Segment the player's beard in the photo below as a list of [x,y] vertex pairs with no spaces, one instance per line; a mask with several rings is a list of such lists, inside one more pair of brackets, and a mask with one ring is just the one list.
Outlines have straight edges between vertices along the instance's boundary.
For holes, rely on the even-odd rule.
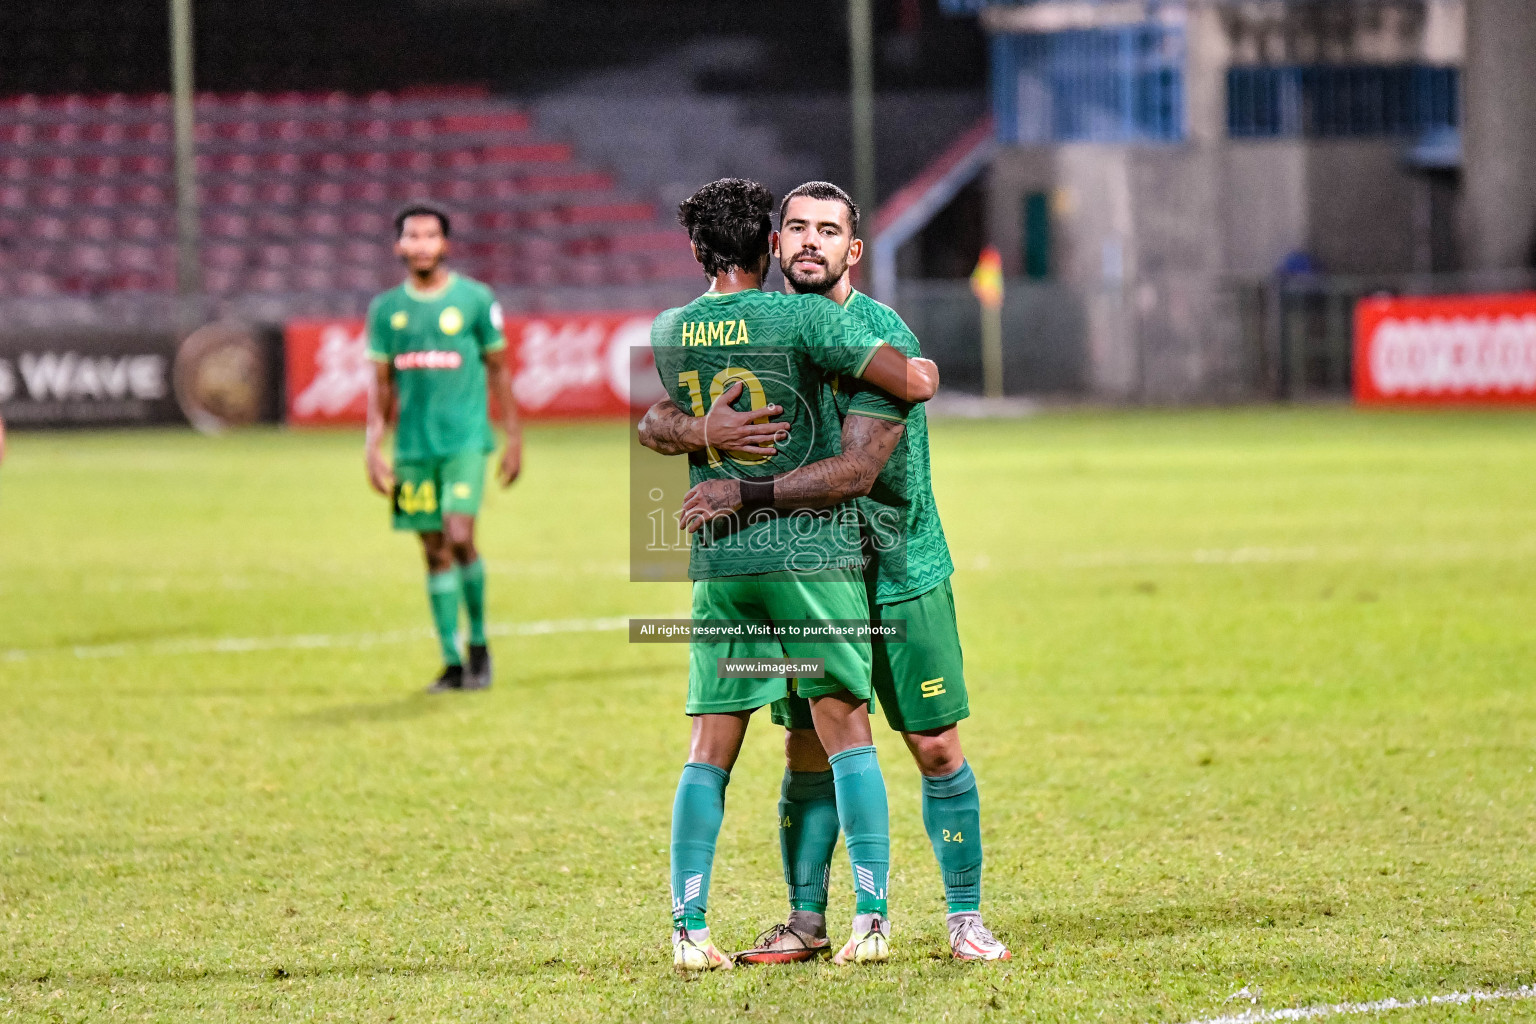
[[813,278],[808,278],[794,271],[794,262],[804,254],[798,253],[793,257],[781,263],[781,271],[798,293],[826,294],[834,288],[847,269],[846,260],[841,267],[834,266],[824,255],[820,257],[823,261],[820,273]]

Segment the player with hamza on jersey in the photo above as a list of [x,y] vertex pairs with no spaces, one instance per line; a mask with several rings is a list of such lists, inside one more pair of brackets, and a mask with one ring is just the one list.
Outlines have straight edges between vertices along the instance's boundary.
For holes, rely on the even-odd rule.
[[[857,516],[845,503],[800,503],[806,467],[837,453],[837,426],[826,383],[834,376],[864,380],[908,402],[928,399],[937,385],[937,369],[925,360],[910,360],[820,295],[767,293],[760,289],[769,265],[773,196],[757,182],[726,178],[705,186],[680,205],[680,218],[711,287],[695,301],[657,316],[651,338],[659,376],[672,400],[703,413],[707,402],[743,403],[750,417],[776,408],[784,422],[770,425],[781,442],[772,454],[723,453],[706,445],[688,454],[690,481],[728,484],[739,499],[736,510],[705,518],[685,502],[680,519],[689,531],[694,623],[858,621],[867,617]],[[752,713],[789,695],[784,675],[735,679],[724,672],[729,659],[820,659],[825,674],[801,680],[800,688],[838,795],[836,811],[849,855],[856,897],[852,934],[835,959],[841,963],[880,962],[888,958],[889,809],[867,717],[872,656],[868,642],[792,642],[788,640],[695,638],[690,645],[687,705],[693,736],[674,802],[671,854],[674,965],[683,972],[729,968],[732,962],[712,943],[705,917],[715,848],[724,812],[724,795]]]
[[[1012,955],[984,924],[979,910],[982,857],[979,798],[975,776],[962,752],[957,724],[970,715],[950,577],[954,570],[932,492],[926,415],[922,406],[902,402],[860,380],[842,378],[829,388],[841,423],[841,454],[803,468],[797,498],[780,489],[779,502],[811,504],[858,499],[867,554],[868,614],[875,624],[905,622],[905,642],[873,645],[873,688],[890,726],[901,733],[922,775],[922,815],[942,876],[948,908],[947,927],[953,957],[965,960],[1008,960]],[[790,901],[789,919],[765,932],[752,949],[736,954],[737,963],[805,961],[830,950],[825,921],[828,869],[839,832],[838,790],[803,693],[791,693],[773,705],[773,721],[786,727],[786,761],[779,811],[781,848]],[[858,207],[843,190],[827,182],[809,182],[785,195],[772,245],[791,292],[827,296],[907,356],[919,355],[919,342],[894,310],[853,288],[849,273],[862,254]],[[666,399],[652,407],[641,424],[642,443],[668,454],[712,448],[762,458],[778,451],[783,423],[761,423],[719,401],[703,416],[692,416]],[[684,512],[706,520],[735,512],[742,500],[736,481],[712,480],[698,483],[684,500]],[[758,412],[776,418],[781,410],[770,406]]]

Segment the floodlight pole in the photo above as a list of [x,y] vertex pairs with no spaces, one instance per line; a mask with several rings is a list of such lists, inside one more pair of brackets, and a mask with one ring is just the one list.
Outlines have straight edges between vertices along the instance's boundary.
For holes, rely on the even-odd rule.
[[877,200],[874,125],[874,68],[872,6],[871,0],[848,0],[850,78],[854,198],[872,224]]
[[177,235],[177,289],[183,301],[183,313],[187,314],[189,301],[200,293],[199,222],[195,157],[193,77],[193,36],[191,0],[169,0],[171,29],[171,66]]

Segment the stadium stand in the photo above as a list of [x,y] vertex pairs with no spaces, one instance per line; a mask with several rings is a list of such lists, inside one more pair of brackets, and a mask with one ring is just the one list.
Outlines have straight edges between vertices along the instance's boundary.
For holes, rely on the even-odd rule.
[[[698,272],[683,238],[653,200],[625,192],[611,172],[583,159],[578,143],[542,135],[528,111],[476,88],[449,88],[358,96],[335,93],[204,95],[198,98],[197,157],[204,285],[212,297],[297,296],[300,308],[354,309],[399,276],[389,252],[390,218],[399,207],[415,199],[436,201],[454,212],[458,267],[514,295],[523,288],[691,285]],[[168,99],[165,95],[21,96],[0,102],[0,298],[58,297],[107,298],[123,293],[170,293],[174,287],[174,196]]]

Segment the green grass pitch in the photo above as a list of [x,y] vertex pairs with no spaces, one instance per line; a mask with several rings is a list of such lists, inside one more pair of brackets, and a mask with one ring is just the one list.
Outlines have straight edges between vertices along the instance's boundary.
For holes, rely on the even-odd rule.
[[[482,522],[500,681],[491,693],[432,699],[419,693],[436,668],[415,541],[389,532],[383,503],[365,489],[358,435],[261,432],[210,440],[187,433],[15,435],[0,487],[0,1020],[655,1021],[1184,1021],[1245,1010],[1518,986],[1536,979],[1536,416],[1526,413],[1373,414],[1317,409],[1050,415],[1010,422],[940,421],[934,427],[936,489],[959,570],[954,582],[975,715],[962,729],[983,793],[986,916],[1018,954],[1010,965],[964,965],[946,958],[938,874],[920,824],[917,776],[895,736],[876,726],[892,806],[895,960],[882,968],[763,967],[684,982],[670,971],[666,877],[669,804],[685,750],[683,646],[631,644],[605,620],[686,610],[686,585],[627,582],[627,434],[620,424],[531,429],[523,482],[489,498]],[[784,909],[775,833],[780,738],[762,717],[729,788],[710,914],[720,944],[740,948]],[[1398,1011],[1382,1019],[1519,1021],[1536,1016],[1531,1001]],[[832,918],[841,934],[852,902],[845,858],[837,854]]]

